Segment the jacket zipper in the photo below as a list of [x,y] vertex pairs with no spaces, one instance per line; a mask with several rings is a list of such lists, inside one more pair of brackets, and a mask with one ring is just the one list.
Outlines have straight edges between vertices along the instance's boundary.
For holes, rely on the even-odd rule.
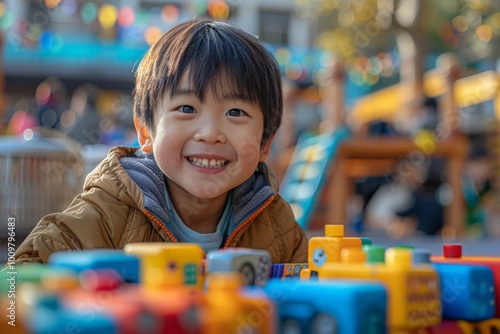
[[229,248],[231,243],[238,232],[244,227],[254,218],[259,214],[274,200],[275,196],[276,195],[273,195],[268,199],[251,215],[240,224],[231,234],[226,241],[223,247],[224,248]]
[[159,221],[154,215],[147,210],[145,210],[143,211],[146,216],[155,223],[170,237],[172,242],[178,242],[178,241],[175,237],[164,224]]

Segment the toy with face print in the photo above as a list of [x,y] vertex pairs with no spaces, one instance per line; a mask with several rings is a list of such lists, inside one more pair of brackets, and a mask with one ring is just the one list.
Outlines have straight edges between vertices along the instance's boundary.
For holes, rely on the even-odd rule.
[[325,237],[313,237],[309,240],[308,257],[308,268],[305,268],[300,271],[300,275],[301,279],[308,279],[317,276],[318,271],[326,264],[340,262],[342,249],[355,247],[361,249],[363,242],[362,238],[354,237],[344,237],[344,225],[325,225]]
[[233,248],[231,249],[220,250],[209,252],[207,255],[207,273],[222,272],[238,272],[242,274],[244,284],[251,286],[264,286],[268,281],[270,274],[270,257],[267,251],[248,249],[250,248]]

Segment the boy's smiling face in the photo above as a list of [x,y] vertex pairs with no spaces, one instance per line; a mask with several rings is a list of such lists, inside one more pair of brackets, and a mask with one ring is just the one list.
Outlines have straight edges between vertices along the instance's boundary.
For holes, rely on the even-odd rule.
[[[212,89],[208,89],[204,101],[200,100],[192,89],[185,72],[172,98],[167,92],[154,114],[154,134],[142,145],[146,152],[152,149],[156,160],[160,168],[169,180],[170,187],[180,187],[192,196],[203,199],[211,199],[226,195],[227,192],[247,180],[254,172],[259,162],[266,161],[272,140],[261,146],[264,123],[263,113],[258,105],[241,99],[217,99]],[[231,90],[230,84],[224,89]]]

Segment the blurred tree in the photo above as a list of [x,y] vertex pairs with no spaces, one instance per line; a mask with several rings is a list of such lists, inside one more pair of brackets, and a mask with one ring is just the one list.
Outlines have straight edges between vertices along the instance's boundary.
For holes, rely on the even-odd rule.
[[317,45],[323,49],[332,51],[352,60],[357,57],[376,53],[393,47],[397,35],[408,32],[421,52],[432,50],[440,53],[451,50],[459,50],[465,52],[466,60],[471,61],[484,58],[499,58],[500,52],[500,1],[492,0],[452,0],[442,1],[420,0],[295,0],[299,13],[308,17],[316,23],[318,32]]
[[427,33],[432,23],[436,21],[437,11],[430,10],[434,3],[430,0],[313,0],[309,1],[301,0],[296,0],[299,8],[306,8],[302,11],[311,18],[317,17],[318,37],[317,43],[320,48],[342,56],[346,61],[351,77],[355,71],[360,74],[364,83],[374,85],[384,74],[384,70],[393,74],[396,66],[394,61],[390,61],[391,68],[387,69],[385,52],[396,48],[400,64],[400,79],[410,87],[406,96],[409,109],[417,109],[423,99],[422,84],[422,76],[424,65],[424,57],[428,49]]
[[364,84],[376,84],[386,68],[384,62],[386,53],[395,51],[399,58],[400,80],[411,84],[415,93],[409,98],[410,102],[422,102],[422,75],[424,71],[424,58],[430,52],[437,54],[452,50],[457,51],[466,63],[484,59],[498,59],[500,55],[500,0],[451,0],[443,1],[421,0],[295,0],[299,12],[309,17],[317,28],[317,38],[316,43],[320,48],[342,56],[352,75],[360,74]]
[[496,61],[500,56],[500,1],[494,0],[456,0],[447,2],[443,1],[438,3],[451,19],[445,22],[441,22],[438,32],[441,42],[447,47],[453,49],[458,49],[466,60],[473,62],[478,60],[489,59]]

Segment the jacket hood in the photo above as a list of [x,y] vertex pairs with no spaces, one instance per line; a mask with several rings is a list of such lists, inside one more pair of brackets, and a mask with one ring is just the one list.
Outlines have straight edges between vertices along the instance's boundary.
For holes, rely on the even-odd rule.
[[[158,166],[152,154],[145,154],[139,149],[121,146],[111,149],[107,157],[87,178],[85,185],[86,189],[93,187],[98,187],[118,196],[120,200],[143,211],[147,211],[152,214],[170,230],[172,230],[172,213],[169,211],[165,197],[165,176]],[[264,163],[260,163],[257,170],[249,179],[239,186],[233,189],[232,203],[233,219],[229,228],[229,234],[240,224],[260,207],[271,197],[278,193],[278,182],[268,167]]]
[[136,149],[124,146],[118,146],[113,148],[109,151],[107,156],[93,171],[88,174],[84,183],[83,190],[86,191],[92,191],[92,188],[98,188],[116,197],[119,201],[123,202],[132,207],[139,209],[144,207],[141,189],[133,182],[131,182],[129,174],[124,169],[119,160],[121,157],[133,155]]

